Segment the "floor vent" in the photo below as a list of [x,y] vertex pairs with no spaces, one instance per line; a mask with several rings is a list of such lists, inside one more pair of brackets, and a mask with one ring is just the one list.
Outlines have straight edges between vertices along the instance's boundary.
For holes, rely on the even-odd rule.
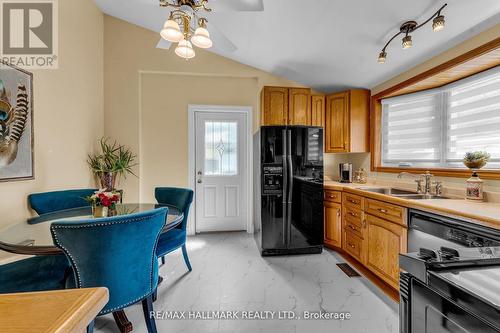
[[351,277],[356,277],[360,276],[349,264],[345,263],[340,263],[336,265],[348,276]]

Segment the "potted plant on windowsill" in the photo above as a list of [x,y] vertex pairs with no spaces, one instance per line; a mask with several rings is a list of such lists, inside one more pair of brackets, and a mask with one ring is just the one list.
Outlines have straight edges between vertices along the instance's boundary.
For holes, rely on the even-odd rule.
[[108,138],[101,138],[100,143],[100,148],[101,152],[96,154],[89,154],[87,162],[100,183],[100,188],[106,189],[109,192],[115,190],[116,180],[117,176],[122,176],[126,178],[127,174],[131,174],[136,176],[133,171],[133,167],[137,165],[135,162],[136,156],[128,147],[118,144],[115,140],[112,144]]

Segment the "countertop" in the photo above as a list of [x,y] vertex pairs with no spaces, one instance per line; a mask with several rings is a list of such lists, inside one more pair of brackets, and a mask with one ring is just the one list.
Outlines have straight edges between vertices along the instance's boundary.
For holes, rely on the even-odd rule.
[[406,199],[367,191],[362,189],[372,188],[389,187],[378,184],[352,184],[341,183],[334,181],[324,181],[324,188],[331,190],[344,191],[375,199],[409,208],[419,209],[448,216],[462,219],[474,223],[497,229],[500,229],[500,204],[492,202],[476,202],[458,198],[456,199],[432,199],[426,200]]
[[8,294],[0,295],[0,332],[32,333],[50,332],[59,333],[82,332],[86,331],[87,326],[97,315],[107,303],[109,298],[109,294],[107,288],[89,288],[87,289],[75,289],[51,291]]

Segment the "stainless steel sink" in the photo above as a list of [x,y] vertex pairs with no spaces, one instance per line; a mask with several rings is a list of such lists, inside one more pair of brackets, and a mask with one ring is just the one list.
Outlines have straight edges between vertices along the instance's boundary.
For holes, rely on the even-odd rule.
[[360,188],[361,190],[388,195],[398,196],[399,195],[417,195],[418,193],[414,191],[405,190],[394,188]]
[[358,188],[365,191],[383,194],[391,196],[400,198],[417,200],[432,199],[450,199],[447,197],[432,195],[420,194],[415,191],[404,190],[395,188]]

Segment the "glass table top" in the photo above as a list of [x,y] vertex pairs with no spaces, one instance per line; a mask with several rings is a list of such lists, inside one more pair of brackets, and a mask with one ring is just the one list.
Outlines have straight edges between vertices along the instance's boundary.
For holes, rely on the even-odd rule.
[[[50,226],[53,221],[78,221],[82,219],[86,219],[93,218],[91,207],[83,207],[45,214],[16,223],[7,226],[0,229],[0,249],[9,252],[21,254],[48,254],[58,250],[53,243],[50,231]],[[117,205],[117,215],[125,215],[148,211],[162,207],[168,207],[169,209],[166,224],[162,232],[167,231],[181,223],[184,216],[180,210],[172,206],[155,204],[140,204],[129,203]]]

